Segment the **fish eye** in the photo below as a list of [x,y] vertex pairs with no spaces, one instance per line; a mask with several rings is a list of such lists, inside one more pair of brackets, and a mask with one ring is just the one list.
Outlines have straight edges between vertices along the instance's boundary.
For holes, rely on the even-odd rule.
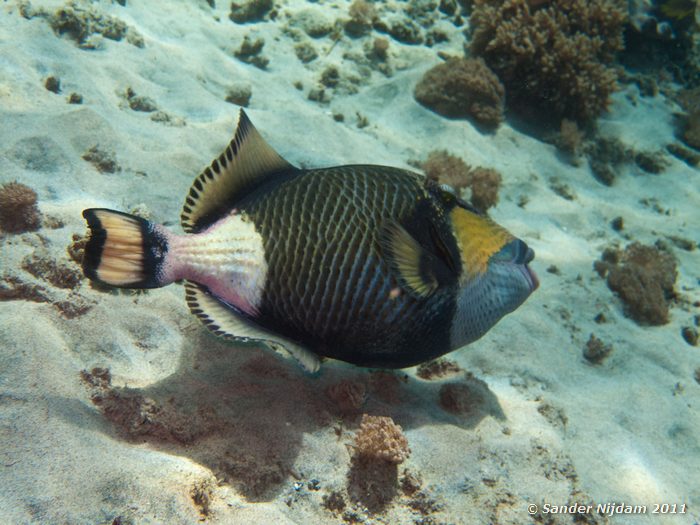
[[449,205],[453,205],[458,198],[456,191],[452,186],[445,184],[440,184],[439,187],[440,193],[440,197],[443,201],[445,203]]
[[450,194],[456,197],[457,194],[455,188],[447,184],[443,183],[439,185],[439,186],[442,191]]

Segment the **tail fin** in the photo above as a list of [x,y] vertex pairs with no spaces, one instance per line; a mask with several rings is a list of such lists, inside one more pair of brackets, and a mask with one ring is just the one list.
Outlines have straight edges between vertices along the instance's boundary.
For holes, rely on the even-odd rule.
[[123,288],[156,288],[169,283],[163,277],[163,268],[168,248],[168,234],[165,229],[140,217],[106,209],[87,209],[82,212],[91,232],[84,250],[83,269],[85,276],[100,283]]

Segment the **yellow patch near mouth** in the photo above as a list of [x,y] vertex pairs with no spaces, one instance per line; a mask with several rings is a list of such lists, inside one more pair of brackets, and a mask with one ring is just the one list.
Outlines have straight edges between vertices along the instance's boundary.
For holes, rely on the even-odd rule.
[[511,233],[487,217],[478,215],[460,207],[456,207],[450,212],[455,234],[460,248],[460,255],[464,270],[459,280],[463,282],[469,281],[486,271],[489,259],[509,242],[516,239]]

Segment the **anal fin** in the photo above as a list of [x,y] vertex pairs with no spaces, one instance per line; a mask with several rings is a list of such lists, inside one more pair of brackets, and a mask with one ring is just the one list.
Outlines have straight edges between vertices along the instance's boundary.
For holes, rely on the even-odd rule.
[[186,294],[186,301],[192,313],[200,319],[207,328],[217,335],[230,340],[242,343],[260,343],[275,351],[285,350],[289,354],[309,373],[316,373],[320,368],[320,360],[317,355],[295,342],[267,331],[233,311],[229,306],[212,295],[204,287],[186,280],[185,286]]

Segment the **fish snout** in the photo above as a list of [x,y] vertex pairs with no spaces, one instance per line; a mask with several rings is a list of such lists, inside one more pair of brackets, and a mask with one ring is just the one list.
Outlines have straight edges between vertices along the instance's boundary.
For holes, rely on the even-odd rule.
[[535,252],[523,240],[515,238],[508,243],[498,252],[492,258],[493,261],[499,263],[519,269],[526,281],[529,288],[529,293],[533,292],[538,288],[540,283],[536,274],[529,265],[535,259]]
[[530,292],[534,292],[538,288],[540,283],[536,273],[534,271],[529,265],[535,259],[535,253],[533,249],[528,246],[525,242],[518,239],[519,247],[519,253],[516,262],[523,265],[526,278],[530,287]]

